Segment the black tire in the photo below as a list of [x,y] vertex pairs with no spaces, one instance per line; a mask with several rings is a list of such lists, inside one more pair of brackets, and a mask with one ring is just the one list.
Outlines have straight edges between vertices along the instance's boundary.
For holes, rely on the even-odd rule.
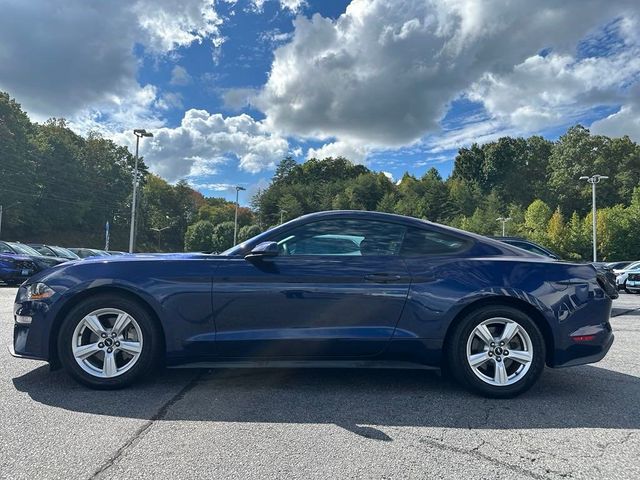
[[[545,366],[546,351],[544,337],[535,322],[525,313],[517,309],[506,306],[491,305],[479,308],[466,316],[457,324],[446,347],[446,362],[456,380],[468,389],[474,392],[490,398],[512,398],[525,392],[537,381]],[[522,377],[513,384],[501,386],[492,385],[480,379],[474,372],[467,358],[467,341],[476,327],[485,320],[497,317],[505,318],[519,324],[526,332],[531,340],[532,350],[532,359],[529,367]]]
[[[93,389],[110,390],[123,388],[151,374],[160,363],[162,342],[162,336],[161,331],[155,319],[137,302],[126,297],[112,294],[99,294],[83,301],[73,308],[63,321],[58,334],[57,345],[60,362],[66,371],[78,382]],[[108,378],[103,378],[92,375],[81,368],[73,355],[72,346],[74,331],[83,318],[90,313],[101,308],[113,308],[121,310],[133,317],[141,329],[143,337],[142,350],[138,359],[130,369],[116,377]]]

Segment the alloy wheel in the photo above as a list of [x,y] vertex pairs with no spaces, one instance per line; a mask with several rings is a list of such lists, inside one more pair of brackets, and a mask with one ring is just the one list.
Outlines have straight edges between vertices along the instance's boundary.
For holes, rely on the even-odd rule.
[[524,328],[519,323],[507,318],[497,317],[484,320],[473,329],[467,340],[466,353],[467,362],[476,376],[485,383],[495,386],[505,386],[514,384],[524,378],[532,363],[534,353],[531,338]]
[[141,328],[137,321],[125,311],[114,308],[102,308],[91,312],[82,318],[75,329],[72,338],[72,351],[74,359],[84,371],[95,377],[102,378],[113,378],[123,374],[134,366],[141,356],[143,345],[143,337]]

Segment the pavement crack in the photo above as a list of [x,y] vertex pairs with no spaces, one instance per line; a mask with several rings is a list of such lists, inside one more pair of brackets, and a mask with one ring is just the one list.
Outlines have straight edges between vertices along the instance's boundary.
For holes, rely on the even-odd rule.
[[205,371],[204,370],[199,372],[181,389],[160,407],[155,414],[133,433],[122,446],[101,465],[88,479],[91,480],[100,478],[125,454],[128,449],[138,443],[147,433],[156,421],[161,420],[165,417],[170,408],[178,402],[198,384],[198,380],[203,376]]

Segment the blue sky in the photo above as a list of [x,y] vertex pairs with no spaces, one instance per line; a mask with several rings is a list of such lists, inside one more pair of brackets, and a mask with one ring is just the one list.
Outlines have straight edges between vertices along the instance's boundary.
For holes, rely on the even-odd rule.
[[[83,134],[93,130],[131,147],[133,127],[154,131],[154,140],[145,140],[141,151],[153,171],[173,182],[183,177],[206,195],[233,198],[234,184],[249,188],[242,203],[247,203],[253,190],[267,185],[277,161],[287,154],[302,162],[312,156],[342,155],[399,179],[405,171],[419,176],[433,166],[448,177],[458,148],[500,137],[539,134],[554,140],[570,126],[580,122],[597,133],[640,139],[640,107],[638,85],[640,74],[640,13],[635,1],[622,0],[550,1],[535,2],[498,0],[481,4],[459,1],[393,0],[182,0],[90,2],[74,0],[58,3],[35,0],[31,2],[9,2],[0,23],[0,43],[5,47],[0,74],[0,88],[14,96],[37,122],[52,116],[68,118],[70,126]],[[23,36],[25,29],[40,35]]]

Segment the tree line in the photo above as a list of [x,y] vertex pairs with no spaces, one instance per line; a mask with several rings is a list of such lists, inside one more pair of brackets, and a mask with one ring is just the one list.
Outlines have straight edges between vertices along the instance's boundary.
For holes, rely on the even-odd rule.
[[[571,259],[588,259],[591,251],[591,187],[578,177],[597,173],[610,177],[598,185],[598,249],[600,257],[610,261],[640,258],[640,146],[627,137],[615,138],[591,134],[587,128],[575,125],[555,142],[536,135],[528,138],[503,137],[495,141],[458,150],[451,175],[445,180],[434,167],[419,176],[406,173],[395,182],[382,173],[342,158],[310,159],[300,164],[288,156],[279,163],[268,187],[255,193],[250,208],[238,208],[239,242],[301,214],[333,209],[376,210],[418,217],[486,235],[501,235],[500,217],[512,218],[505,226],[506,234],[525,237],[538,242]],[[93,133],[83,137],[73,132],[62,119],[51,119],[43,124],[33,123],[10,95],[0,92],[0,203],[4,211],[2,238],[74,246],[104,247],[104,226],[108,220],[111,228],[110,249],[126,250],[128,242],[134,158],[129,150]],[[136,249],[146,251],[223,251],[233,244],[235,204],[224,199],[204,196],[181,180],[174,185],[149,172],[142,158]]]
[[[135,158],[128,149],[93,133],[84,137],[73,132],[62,119],[52,119],[42,124],[31,122],[18,103],[6,93],[0,92],[0,204],[3,208],[1,239],[28,242],[41,242],[55,245],[105,248],[105,224],[110,223],[110,250],[126,250],[128,246]],[[190,225],[206,217],[218,223],[234,219],[229,212],[234,210],[234,204],[221,199],[206,198],[182,180],[173,185],[150,173],[142,157],[139,162],[140,188],[136,241],[137,251],[183,251],[185,244],[185,233]],[[242,209],[242,223],[251,223],[249,209]]]

